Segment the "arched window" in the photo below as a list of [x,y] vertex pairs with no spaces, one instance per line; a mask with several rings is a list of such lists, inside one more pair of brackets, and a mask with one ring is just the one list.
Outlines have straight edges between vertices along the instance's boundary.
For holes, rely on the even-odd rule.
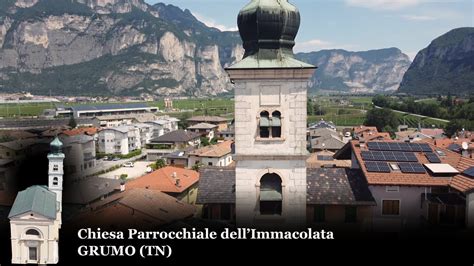
[[53,179],[53,185],[57,186],[58,184],[58,179],[59,178],[55,177]]
[[259,132],[260,138],[269,138],[270,136],[270,122],[269,113],[266,111],[264,111],[260,113]]
[[281,136],[281,114],[279,111],[275,111],[272,113],[271,124],[271,134],[273,138],[280,138]]
[[38,231],[34,229],[28,229],[25,234],[28,235],[34,236],[38,236],[39,238],[40,234],[39,231]]
[[260,181],[260,215],[281,215],[282,211],[282,181],[280,177],[276,174],[265,174]]

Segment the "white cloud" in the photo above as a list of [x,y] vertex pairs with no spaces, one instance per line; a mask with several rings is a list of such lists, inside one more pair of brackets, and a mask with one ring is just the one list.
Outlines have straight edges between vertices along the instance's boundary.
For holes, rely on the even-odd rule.
[[351,6],[367,8],[378,10],[396,10],[414,6],[418,5],[423,1],[421,0],[345,0],[347,5]]
[[438,18],[433,16],[423,15],[402,15],[402,18],[406,20],[415,21],[428,21],[437,20]]
[[226,26],[215,21],[214,19],[210,18],[207,17],[197,13],[191,13],[200,21],[204,23],[206,26],[216,28],[222,31],[238,31],[238,30],[237,26],[231,27]]
[[297,41],[295,47],[295,52],[309,52],[327,49],[351,49],[355,47],[356,46],[350,45],[340,45],[336,44],[326,41],[318,39],[312,39],[314,40],[305,41],[301,42]]

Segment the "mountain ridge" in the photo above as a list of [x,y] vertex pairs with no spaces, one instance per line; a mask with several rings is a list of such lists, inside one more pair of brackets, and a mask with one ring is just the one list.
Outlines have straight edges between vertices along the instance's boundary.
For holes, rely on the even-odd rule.
[[474,27],[463,27],[454,29],[436,38],[425,48],[420,51],[416,56],[412,64],[405,74],[402,81],[398,92],[413,94],[470,94],[474,93]]
[[[36,94],[87,95],[112,95],[203,96],[216,95],[232,91],[232,86],[224,68],[241,59],[244,53],[238,32],[224,32],[207,26],[196,18],[189,10],[161,3],[150,5],[141,0],[5,0],[0,3],[0,90],[4,92],[29,91]],[[395,80],[405,70],[401,66],[388,82],[377,69],[396,65],[400,59],[382,51],[378,52],[332,52],[338,57],[343,56],[342,66],[330,61],[335,57],[327,56],[328,61],[316,62],[320,68],[311,81],[313,90],[320,89],[321,85],[328,84],[336,90],[348,90],[360,86],[370,91],[384,90],[401,80]],[[337,68],[320,77],[321,70],[332,64]],[[298,54],[304,60],[312,58],[308,54]],[[365,76],[358,72],[368,72]],[[352,67],[345,67],[349,62]]]
[[403,53],[399,48],[386,48],[354,52],[341,49],[330,49],[307,53],[299,53],[295,56],[301,60],[319,66],[311,80],[311,88],[313,91],[320,90],[333,90],[364,93],[383,92],[387,92],[396,91],[404,73],[411,63],[409,57]]

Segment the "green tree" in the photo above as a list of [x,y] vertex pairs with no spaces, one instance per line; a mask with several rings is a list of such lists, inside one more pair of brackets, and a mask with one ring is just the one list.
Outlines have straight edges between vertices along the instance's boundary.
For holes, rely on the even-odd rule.
[[199,172],[200,168],[204,165],[201,163],[196,163],[196,164],[192,166],[192,170]]
[[313,106],[314,114],[321,116],[326,115],[327,111],[326,109],[319,104],[314,104]]
[[68,121],[68,126],[72,128],[73,129],[77,127],[77,123],[74,117],[75,116],[71,116],[69,122]]
[[200,138],[201,146],[206,147],[204,146],[209,146],[210,144],[210,142],[208,138],[206,137],[202,137]]
[[470,131],[474,130],[474,122],[473,120],[461,119],[453,119],[455,120],[451,120],[444,128],[446,136],[450,137],[454,136],[457,132],[464,130],[462,129]]
[[387,126],[393,129],[397,128],[399,126],[399,122],[397,117],[395,113],[389,109],[384,108],[382,109],[375,108],[367,112],[366,119],[364,124],[367,126],[375,126],[378,130],[382,132]]
[[155,164],[155,170],[158,169],[160,169],[166,166],[166,163],[164,159],[158,159]]
[[128,177],[128,175],[126,174],[121,174],[120,176],[121,184],[125,184],[126,180]]
[[312,99],[308,99],[307,102],[307,115],[309,116],[314,115],[314,105]]

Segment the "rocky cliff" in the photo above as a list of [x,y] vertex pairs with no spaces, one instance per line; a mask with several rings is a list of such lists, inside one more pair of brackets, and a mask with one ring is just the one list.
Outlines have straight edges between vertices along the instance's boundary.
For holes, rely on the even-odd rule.
[[161,4],[150,6],[139,0],[3,0],[0,4],[0,86],[2,91],[26,90],[39,94],[51,91],[55,94],[74,95],[101,94],[209,95],[213,95],[231,90],[230,83],[222,67],[242,57],[242,53],[238,33],[222,32],[216,29],[207,27],[196,19],[188,10],[184,11],[174,6]]
[[[76,95],[177,95],[198,96],[224,93],[232,89],[224,68],[241,59],[244,53],[238,32],[222,32],[217,29],[208,27],[193,16],[190,11],[163,4],[149,5],[140,0],[0,0],[0,92],[30,91],[35,94]],[[396,48],[365,52],[349,52],[342,50],[335,50],[298,54],[299,58],[319,66],[312,80],[312,88],[365,92],[393,90],[397,88],[403,74],[410,63],[408,58]]]
[[467,27],[455,29],[437,38],[426,48],[420,51],[415,58],[413,63],[406,73],[400,86],[399,92],[414,94],[446,94],[449,92],[453,94],[470,94],[474,93],[474,27]]
[[319,66],[312,79],[312,90],[334,90],[365,93],[374,92],[382,92],[393,91],[397,89],[405,72],[411,64],[409,57],[396,48],[390,48],[388,49],[374,50],[362,52],[351,52],[343,50],[324,50],[316,52],[296,54],[300,60]]

